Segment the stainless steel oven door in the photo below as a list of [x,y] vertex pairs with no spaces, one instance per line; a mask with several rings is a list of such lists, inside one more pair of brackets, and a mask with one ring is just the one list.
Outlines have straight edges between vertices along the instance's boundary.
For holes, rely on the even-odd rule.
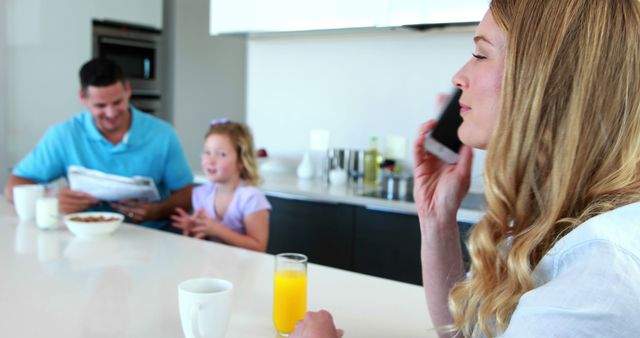
[[162,102],[160,96],[136,95],[135,94],[131,96],[130,103],[135,107],[144,112],[154,115],[158,117],[162,117],[163,112],[162,111]]

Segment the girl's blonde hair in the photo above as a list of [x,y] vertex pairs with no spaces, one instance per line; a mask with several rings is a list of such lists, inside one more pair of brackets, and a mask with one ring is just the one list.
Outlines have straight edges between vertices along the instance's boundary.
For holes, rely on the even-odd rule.
[[214,134],[228,136],[232,143],[236,148],[238,158],[242,165],[240,177],[248,185],[258,185],[263,182],[259,174],[252,135],[248,127],[244,124],[223,119],[218,121],[212,122],[209,129],[205,135],[205,139]]
[[454,325],[466,336],[482,333],[490,338],[505,329],[522,295],[535,287],[531,272],[558,240],[589,218],[620,206],[640,200],[640,3],[636,0],[492,0],[490,7],[491,13],[508,38],[499,117],[487,150],[485,169],[487,213],[473,229],[468,242],[471,259],[472,277],[454,287],[450,295],[450,307],[455,320]]

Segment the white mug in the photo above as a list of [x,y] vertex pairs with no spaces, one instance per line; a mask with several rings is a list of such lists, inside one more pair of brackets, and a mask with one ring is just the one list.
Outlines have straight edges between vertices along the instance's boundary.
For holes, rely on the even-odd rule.
[[183,332],[186,338],[224,338],[230,314],[233,290],[233,283],[222,279],[208,278],[186,280],[178,285],[179,301],[179,309]]
[[45,191],[44,186],[35,184],[29,184],[27,185],[22,185],[14,186],[13,191],[13,196],[14,206],[20,220],[25,221],[31,220],[35,217],[36,209],[36,202],[38,198],[43,197]]

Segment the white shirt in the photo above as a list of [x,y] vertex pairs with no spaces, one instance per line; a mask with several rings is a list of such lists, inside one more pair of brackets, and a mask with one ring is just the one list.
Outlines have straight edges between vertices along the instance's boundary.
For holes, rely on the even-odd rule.
[[611,211],[589,219],[558,241],[543,258],[533,272],[536,287],[522,296],[511,319],[508,327],[501,338],[524,337],[640,337],[640,201]]

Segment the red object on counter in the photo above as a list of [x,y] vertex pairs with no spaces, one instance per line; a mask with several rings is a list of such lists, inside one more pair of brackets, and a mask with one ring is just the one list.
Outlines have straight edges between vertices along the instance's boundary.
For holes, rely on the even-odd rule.
[[268,156],[266,149],[262,148],[261,148],[257,150],[256,155],[259,158],[263,158]]

